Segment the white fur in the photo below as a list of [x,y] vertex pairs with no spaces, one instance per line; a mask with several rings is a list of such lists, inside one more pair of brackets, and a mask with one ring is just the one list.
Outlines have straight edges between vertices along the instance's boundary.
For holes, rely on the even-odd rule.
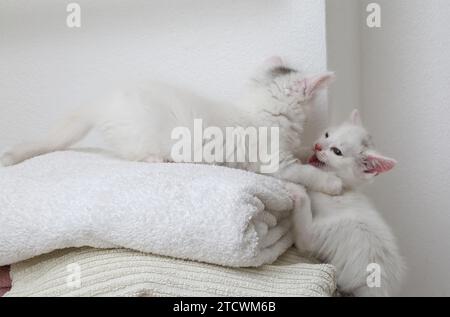
[[[221,128],[230,127],[280,127],[280,138],[279,169],[274,176],[307,186],[312,189],[332,194],[339,194],[342,189],[342,183],[339,178],[303,164],[296,158],[301,145],[301,136],[308,108],[312,103],[315,93],[320,89],[326,87],[333,77],[332,73],[326,73],[315,76],[307,77],[284,66],[279,58],[271,58],[250,82],[242,97],[234,104],[223,104],[200,97],[188,91],[157,82],[151,82],[123,89],[90,105],[83,107],[70,117],[41,141],[15,146],[1,157],[2,164],[6,166],[16,164],[32,157],[46,153],[65,149],[80,140],[93,128],[100,132],[118,155],[127,160],[152,162],[171,161],[171,150],[175,141],[171,139],[171,131],[177,127],[187,127],[193,130],[194,119],[202,118],[204,127],[212,126]],[[227,166],[260,172],[260,163],[231,163]],[[246,147],[246,142],[236,142],[240,144]]]
[[[351,121],[334,128],[327,130],[328,138],[324,135],[318,140],[321,150],[316,149],[315,156],[326,164],[320,164],[321,169],[334,173],[343,179],[346,190],[341,196],[332,196],[313,191],[306,192],[298,186],[291,190],[297,194],[293,195],[298,202],[294,217],[296,247],[303,251],[310,252],[325,262],[333,264],[337,268],[338,274],[338,287],[341,292],[358,296],[392,296],[398,291],[404,270],[404,264],[399,252],[395,237],[388,226],[366,196],[357,190],[364,182],[374,178],[378,173],[387,171],[392,168],[393,164],[378,165],[385,168],[372,173],[368,173],[369,169],[365,158],[371,154],[389,163],[394,161],[374,153],[373,145],[367,132],[356,118],[354,113]],[[369,275],[367,268],[370,263],[375,263],[381,266],[381,287],[370,288],[367,284],[367,279]],[[342,152],[344,156],[338,156],[330,149],[337,146]]]

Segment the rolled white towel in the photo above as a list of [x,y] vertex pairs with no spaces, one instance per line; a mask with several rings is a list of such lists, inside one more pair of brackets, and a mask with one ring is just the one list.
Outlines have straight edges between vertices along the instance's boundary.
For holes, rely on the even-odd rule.
[[157,254],[230,266],[258,266],[275,261],[292,243],[290,231],[290,213],[293,203],[283,183],[276,179],[239,170],[215,166],[184,164],[154,164],[124,161],[98,154],[69,151],[54,153],[35,158],[18,165],[0,169],[0,265],[10,264],[58,249],[85,246],[101,248],[122,247]]

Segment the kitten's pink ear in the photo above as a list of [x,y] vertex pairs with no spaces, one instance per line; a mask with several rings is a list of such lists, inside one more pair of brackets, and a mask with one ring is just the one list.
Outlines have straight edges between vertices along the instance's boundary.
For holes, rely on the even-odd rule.
[[352,111],[350,118],[350,122],[355,125],[362,126],[362,122],[361,117],[359,112],[360,111],[356,109]]
[[282,66],[284,65],[282,58],[279,56],[273,56],[269,58],[264,62],[264,65],[268,68],[272,68]]
[[368,174],[379,175],[379,174],[387,172],[394,168],[397,163],[397,161],[391,158],[386,157],[375,153],[366,153],[363,163],[364,168],[364,172]]
[[327,72],[325,73],[316,75],[305,79],[305,88],[304,92],[306,97],[312,97],[316,92],[320,90],[328,87],[331,82],[335,79],[335,74],[332,72]]

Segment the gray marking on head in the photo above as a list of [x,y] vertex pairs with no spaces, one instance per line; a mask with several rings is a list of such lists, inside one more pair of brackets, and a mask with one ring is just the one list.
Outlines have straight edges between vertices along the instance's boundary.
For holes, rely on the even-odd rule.
[[293,73],[297,72],[297,70],[288,67],[282,66],[277,66],[269,71],[271,77],[277,77]]

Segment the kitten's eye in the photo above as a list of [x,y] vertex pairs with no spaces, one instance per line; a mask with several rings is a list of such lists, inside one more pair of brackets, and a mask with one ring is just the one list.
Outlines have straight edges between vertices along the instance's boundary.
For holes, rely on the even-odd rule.
[[326,139],[327,138],[329,137],[329,133],[327,131],[325,134]]
[[335,155],[339,156],[343,156],[343,153],[338,148],[334,147],[331,148],[331,149],[334,153]]

